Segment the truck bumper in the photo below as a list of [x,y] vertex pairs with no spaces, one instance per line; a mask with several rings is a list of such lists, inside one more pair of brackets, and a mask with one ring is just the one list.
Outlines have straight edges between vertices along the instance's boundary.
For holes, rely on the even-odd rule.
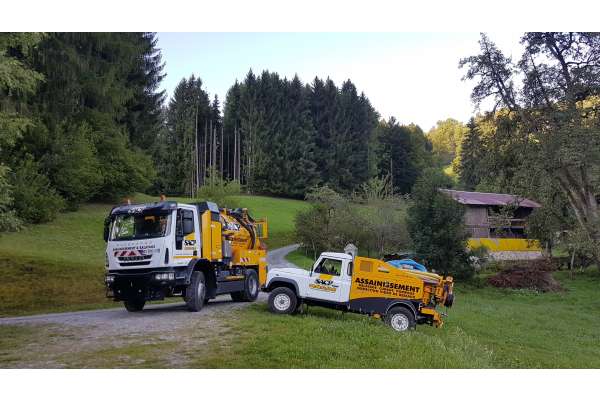
[[185,268],[159,268],[161,269],[145,270],[111,271],[107,272],[105,276],[106,296],[117,301],[142,298],[148,301],[153,300],[161,300],[178,292],[178,289],[182,288],[186,285],[187,275]]
[[442,327],[443,325],[443,321],[441,317],[441,314],[434,309],[432,308],[422,307],[419,312],[419,313],[423,315],[430,321],[431,325],[435,326],[436,327]]

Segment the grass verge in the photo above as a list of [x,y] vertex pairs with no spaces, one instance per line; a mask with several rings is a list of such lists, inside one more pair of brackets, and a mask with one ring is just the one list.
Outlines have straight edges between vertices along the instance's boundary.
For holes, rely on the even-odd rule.
[[564,273],[557,273],[556,277],[568,291],[540,294],[529,291],[504,290],[487,287],[479,288],[459,284],[456,289],[456,302],[446,318],[444,327],[438,329],[427,326],[419,326],[416,331],[399,335],[377,320],[367,317],[312,307],[303,315],[279,316],[269,313],[265,304],[256,305],[242,311],[233,330],[241,333],[238,340],[214,353],[208,359],[198,360],[191,366],[221,368],[529,368],[600,368],[600,317],[597,312],[600,307],[600,299],[595,295],[600,284],[600,276],[595,270],[569,277]]

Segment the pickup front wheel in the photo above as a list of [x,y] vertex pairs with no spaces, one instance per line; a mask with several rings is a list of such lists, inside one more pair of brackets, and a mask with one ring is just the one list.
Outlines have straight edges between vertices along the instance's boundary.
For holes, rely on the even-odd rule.
[[296,309],[298,300],[296,294],[290,288],[284,287],[275,288],[270,294],[268,301],[269,307],[271,311],[276,314],[292,314]]

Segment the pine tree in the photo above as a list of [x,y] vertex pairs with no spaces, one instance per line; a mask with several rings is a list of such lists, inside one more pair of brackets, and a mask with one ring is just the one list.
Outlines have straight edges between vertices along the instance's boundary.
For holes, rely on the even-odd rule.
[[459,148],[459,152],[458,156],[453,163],[455,172],[457,172],[461,186],[467,190],[474,190],[480,181],[483,153],[482,143],[480,139],[477,126],[474,119],[472,117],[467,126],[468,129],[463,137]]
[[213,150],[205,148],[200,137],[205,133],[204,128],[211,119],[211,110],[208,95],[202,88],[202,80],[192,75],[189,79],[182,79],[175,89],[167,111],[167,136],[166,145],[169,150],[166,162],[169,173],[169,179],[165,184],[167,193],[193,195],[197,188],[197,181],[201,184],[208,171],[199,168],[206,161],[202,155],[207,153],[203,150]]
[[162,123],[162,108],[166,95],[164,90],[159,90],[160,84],[165,76],[163,72],[164,66],[161,53],[157,46],[158,40],[155,33],[133,33],[129,35],[133,44],[138,48],[138,54],[130,72],[127,77],[127,85],[132,87],[134,92],[133,96],[126,104],[127,111],[124,120],[132,144],[146,150],[151,149],[155,142]]

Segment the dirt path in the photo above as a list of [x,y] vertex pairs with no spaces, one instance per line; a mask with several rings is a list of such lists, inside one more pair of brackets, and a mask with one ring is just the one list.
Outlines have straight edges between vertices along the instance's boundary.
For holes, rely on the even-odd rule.
[[[122,308],[5,318],[0,318],[0,367],[6,368],[25,367],[34,368],[73,367],[150,367],[157,366],[172,367],[185,366],[187,362],[186,352],[193,348],[195,358],[209,342],[225,343],[234,333],[229,329],[235,314],[230,312],[247,306],[252,303],[233,303],[228,294],[213,299],[200,313],[189,313],[183,303],[149,305],[140,313],[130,313]],[[294,266],[285,260],[285,255],[296,249],[297,244],[269,251],[268,262],[270,268]],[[259,293],[258,302],[265,302],[267,297],[265,293]],[[179,352],[174,351],[173,347],[186,350]]]

